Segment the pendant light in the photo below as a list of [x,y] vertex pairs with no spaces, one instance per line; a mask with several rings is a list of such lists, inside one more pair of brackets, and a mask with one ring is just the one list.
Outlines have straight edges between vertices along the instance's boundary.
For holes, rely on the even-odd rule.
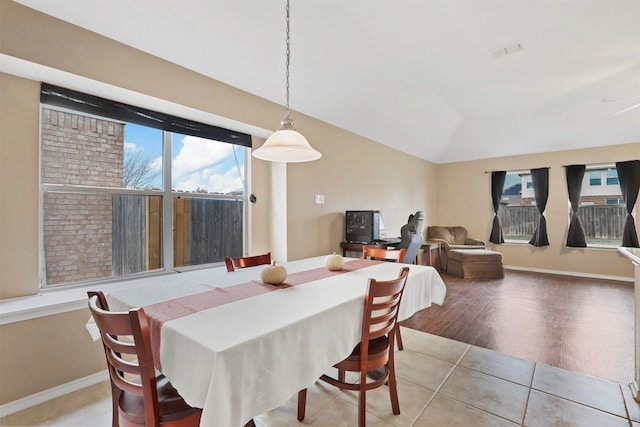
[[253,151],[252,155],[259,159],[274,162],[281,162],[290,163],[312,161],[321,158],[321,153],[311,147],[309,143],[303,135],[296,131],[293,125],[293,121],[289,116],[289,74],[290,52],[290,30],[289,26],[290,18],[290,11],[289,0],[287,0],[286,5],[286,101],[285,116],[281,123],[280,129],[271,135],[261,147]]

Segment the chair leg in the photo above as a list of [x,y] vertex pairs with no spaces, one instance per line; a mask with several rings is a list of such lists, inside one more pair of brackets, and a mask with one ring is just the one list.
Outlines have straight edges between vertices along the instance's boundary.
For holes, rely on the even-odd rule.
[[389,390],[392,410],[395,415],[401,414],[400,413],[399,401],[397,391],[397,383],[395,373],[395,365],[394,361],[393,350],[392,351],[388,363],[387,367],[389,376],[388,377],[388,383]]
[[401,351],[403,350],[403,345],[400,328],[399,326],[400,325],[396,326],[396,338],[398,350]]
[[111,381],[112,404],[112,427],[119,427],[119,397],[121,392]]
[[303,421],[305,417],[306,405],[306,401],[307,389],[304,389],[298,392],[298,412],[297,417],[298,421]]
[[366,387],[365,389],[366,381],[366,373],[361,373],[361,377],[359,393],[358,412],[358,427],[366,427]]

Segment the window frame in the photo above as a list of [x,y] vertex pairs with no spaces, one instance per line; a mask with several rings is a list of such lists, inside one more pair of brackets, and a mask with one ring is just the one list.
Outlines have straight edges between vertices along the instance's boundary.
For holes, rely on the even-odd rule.
[[[617,172],[615,163],[594,163],[590,164],[585,164],[585,176],[582,184],[579,208],[591,206],[625,206],[625,204],[610,204],[606,203],[615,195],[606,195],[607,191],[613,187],[617,187],[619,194],[615,196],[619,200],[623,200],[617,176]],[[585,238],[588,245],[583,249],[616,250],[620,247],[621,241],[613,245],[605,244],[597,242],[592,244],[593,239],[588,237],[585,229]],[[590,196],[603,198],[604,203],[599,205],[592,201],[582,199]],[[592,172],[599,172],[599,184],[595,185],[591,184],[591,180]],[[567,230],[568,230],[571,218],[571,204],[567,199]],[[608,184],[610,170],[616,171],[616,184]],[[597,194],[591,195],[584,193],[594,186]],[[636,206],[631,214],[635,220],[636,214]],[[583,228],[587,228],[587,224],[582,222]]]
[[[525,193],[534,193],[531,175],[531,170],[518,170],[506,171],[505,182],[507,177],[510,175],[518,175],[520,178],[521,187],[520,192],[520,205],[510,205],[513,207],[532,207],[539,216],[539,211],[536,204],[535,196],[532,197],[531,205],[523,205],[522,202],[525,197]],[[535,231],[535,224],[534,226],[534,230],[531,235],[523,235],[527,238],[517,239],[508,238],[505,232],[505,223],[501,220],[501,225],[503,233],[504,243],[509,244],[528,244]],[[504,206],[501,202],[499,212],[501,212]],[[536,221],[533,221],[536,225],[538,216],[536,216]],[[527,185],[531,182],[531,186]],[[503,194],[503,199],[505,198]]]
[[[171,140],[173,134],[188,135],[187,133],[173,132],[169,130],[162,130],[163,146],[163,186],[162,190],[86,185],[47,183],[43,181],[43,112],[45,108],[95,119],[124,123],[131,123],[116,118],[101,116],[51,104],[39,102],[39,164],[38,168],[39,196],[39,229],[38,233],[39,247],[39,288],[43,291],[47,291],[85,286],[98,283],[106,284],[163,274],[222,265],[224,261],[202,264],[175,267],[174,263],[173,236],[173,226],[174,216],[173,199],[178,196],[202,199],[214,199],[237,200],[242,202],[242,253],[245,254],[251,240],[249,198],[250,193],[251,146],[225,141],[215,141],[232,144],[234,150],[239,146],[244,148],[243,195],[216,194],[171,191]],[[162,268],[149,270],[118,276],[110,276],[97,279],[48,284],[47,279],[45,251],[45,194],[51,192],[73,194],[90,194],[142,196],[158,196],[162,198]]]
[[[619,179],[617,174],[617,170],[614,168],[610,169],[607,169],[605,173],[605,180],[606,186],[619,186]],[[611,172],[615,172],[615,177],[611,176],[609,176]]]
[[[585,171],[589,173],[589,186],[592,187],[598,187],[602,186],[602,172],[603,171],[599,170],[588,169]],[[597,177],[595,176],[594,172],[598,172]]]

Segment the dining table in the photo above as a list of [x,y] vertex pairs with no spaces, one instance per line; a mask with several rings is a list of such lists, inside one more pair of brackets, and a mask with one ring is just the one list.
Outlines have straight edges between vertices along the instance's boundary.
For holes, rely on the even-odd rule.
[[[104,289],[111,311],[124,311],[142,306],[149,321],[154,358],[157,367],[171,382],[188,404],[203,409],[201,426],[242,426],[254,417],[281,405],[302,389],[309,387],[335,364],[348,356],[360,340],[365,297],[369,278],[388,280],[395,278],[406,264],[347,258],[341,271],[330,271],[325,265],[326,257],[320,256],[282,263],[287,273],[286,281],[278,286],[263,283],[260,278],[265,265],[230,271],[220,267],[197,269],[134,280],[115,290]],[[403,320],[434,303],[442,306],[446,293],[446,286],[437,271],[431,266],[411,265],[397,319]]]

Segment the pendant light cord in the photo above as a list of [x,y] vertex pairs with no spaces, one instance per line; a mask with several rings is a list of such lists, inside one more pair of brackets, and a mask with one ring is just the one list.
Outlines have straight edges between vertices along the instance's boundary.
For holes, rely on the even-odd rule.
[[289,74],[290,56],[290,9],[289,0],[287,0],[286,5],[286,100],[285,115],[285,119],[289,119],[289,101],[290,93],[289,84],[289,80],[290,72]]

